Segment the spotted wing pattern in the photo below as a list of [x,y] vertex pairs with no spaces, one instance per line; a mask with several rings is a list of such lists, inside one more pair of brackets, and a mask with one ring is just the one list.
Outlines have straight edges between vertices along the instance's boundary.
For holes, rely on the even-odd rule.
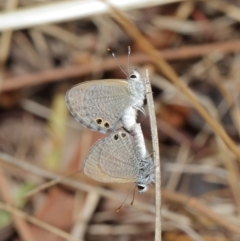
[[[107,142],[110,137],[110,136],[107,137],[99,140],[91,149],[88,154],[83,163],[83,170],[84,174],[97,181],[107,183],[127,183],[134,182],[137,180],[134,178],[124,178],[116,177],[112,175],[108,175],[100,166],[100,158],[102,150],[104,150],[106,142]],[[105,161],[109,163],[110,163],[112,159],[109,159]],[[118,153],[115,154],[118,155]]]
[[120,178],[135,179],[139,178],[139,173],[141,158],[136,150],[133,137],[127,132],[123,130],[118,131],[113,133],[105,140],[104,147],[100,154],[100,158],[99,162],[100,164],[100,168],[108,175]]
[[120,119],[123,114],[124,110],[131,105],[132,98],[129,90],[127,81],[121,80],[111,80],[90,81],[79,84],[75,86],[67,92],[66,97],[66,102],[69,109],[73,116],[81,123],[86,127],[90,128],[90,129],[104,133],[110,133],[114,131],[119,123]]

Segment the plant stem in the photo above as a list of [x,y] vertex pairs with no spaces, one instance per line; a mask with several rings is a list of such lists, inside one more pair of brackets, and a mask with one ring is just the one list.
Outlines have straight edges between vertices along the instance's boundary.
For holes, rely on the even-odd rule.
[[155,169],[155,204],[156,210],[155,229],[155,241],[161,241],[161,180],[160,161],[160,157],[158,139],[158,133],[156,121],[155,110],[150,81],[148,70],[146,70],[146,94],[148,106],[150,122],[151,133],[152,137],[153,153],[153,157]]

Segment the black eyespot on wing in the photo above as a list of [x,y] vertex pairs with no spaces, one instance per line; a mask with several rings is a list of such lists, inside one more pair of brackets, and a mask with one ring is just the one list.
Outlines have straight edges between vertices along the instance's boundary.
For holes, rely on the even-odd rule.
[[107,122],[105,122],[104,125],[104,127],[109,128],[110,126],[111,125]]
[[137,78],[137,76],[133,74],[129,76],[131,77],[129,78],[135,79],[133,78]]
[[98,118],[95,120],[98,125],[101,125],[102,123],[102,119],[100,118]]
[[115,134],[114,136],[114,140],[118,140],[119,138],[118,134]]
[[124,139],[126,137],[126,133],[121,133],[121,135]]

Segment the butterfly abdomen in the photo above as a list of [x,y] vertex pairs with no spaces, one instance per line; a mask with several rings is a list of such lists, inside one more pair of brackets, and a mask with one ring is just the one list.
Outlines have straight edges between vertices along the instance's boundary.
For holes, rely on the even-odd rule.
[[131,131],[134,126],[135,126],[136,122],[137,111],[134,107],[130,106],[124,111],[124,112],[121,119],[122,121],[123,126],[129,131]]

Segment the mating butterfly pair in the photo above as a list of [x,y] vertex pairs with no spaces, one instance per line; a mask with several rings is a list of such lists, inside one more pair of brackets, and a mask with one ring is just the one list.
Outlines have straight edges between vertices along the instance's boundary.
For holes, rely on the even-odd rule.
[[83,170],[85,174],[93,179],[101,182],[122,183],[136,182],[140,193],[146,191],[150,183],[154,182],[153,165],[152,160],[147,153],[142,132],[140,125],[136,123],[137,111],[139,110],[143,111],[143,104],[145,96],[145,84],[138,71],[134,69],[132,74],[128,75],[127,80],[114,79],[89,81],[76,85],[67,92],[66,97],[66,103],[71,113],[75,119],[91,130],[103,133],[111,133],[108,137],[101,139],[92,147],[84,161],[83,166]]

